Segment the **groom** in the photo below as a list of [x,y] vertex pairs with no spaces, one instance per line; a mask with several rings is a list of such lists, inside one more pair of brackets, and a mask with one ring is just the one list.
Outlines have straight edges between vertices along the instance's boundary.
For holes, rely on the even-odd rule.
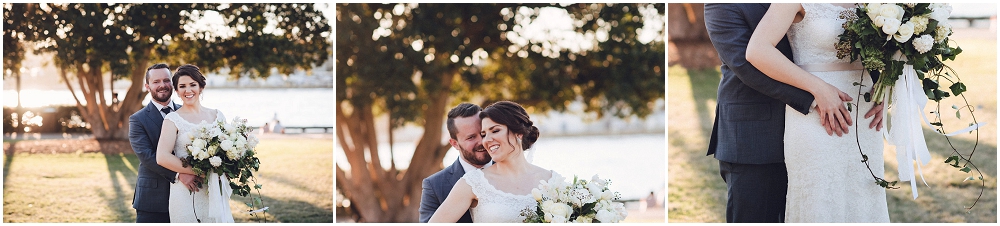
[[[463,103],[448,111],[446,125],[450,135],[449,144],[460,152],[460,157],[450,166],[424,179],[422,183],[422,194],[419,211],[421,223],[427,223],[434,213],[447,197],[455,184],[466,172],[487,167],[492,164],[491,158],[482,145],[480,136],[481,122],[479,115],[481,108],[477,105],[469,103]],[[458,223],[472,223],[471,213],[467,211],[459,220]]]
[[[777,81],[762,73],[746,60],[747,45],[754,31],[771,4],[706,4],[704,13],[706,26],[712,42],[722,61],[721,71],[723,75],[719,87],[715,120],[707,155],[714,155],[720,164],[720,175],[727,184],[727,222],[783,222],[788,178],[783,156],[783,143],[786,105],[803,114],[808,114],[814,103],[814,97],[808,92]],[[869,128],[881,128],[881,105],[866,112],[865,118],[875,116]],[[789,42],[786,36],[775,47],[789,59],[793,59]],[[848,132],[839,122],[824,123],[828,133],[834,132],[839,135]],[[842,104],[839,109],[833,109],[833,114],[840,114],[839,120],[849,118]]]
[[133,207],[136,211],[136,223],[170,223],[168,210],[169,184],[179,180],[193,191],[197,191],[197,179],[194,175],[176,173],[157,164],[156,160],[157,144],[159,140],[162,122],[166,114],[182,107],[171,102],[172,86],[168,65],[160,63],[148,68],[145,77],[145,87],[150,93],[152,100],[147,106],[129,117],[129,138],[131,146],[140,161],[133,202]]

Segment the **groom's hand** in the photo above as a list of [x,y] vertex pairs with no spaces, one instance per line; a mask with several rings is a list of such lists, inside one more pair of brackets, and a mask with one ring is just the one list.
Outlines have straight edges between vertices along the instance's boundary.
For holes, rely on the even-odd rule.
[[884,109],[884,103],[876,105],[874,105],[865,115],[866,119],[872,116],[875,116],[869,126],[871,128],[877,129],[875,130],[879,132],[883,124],[883,116],[882,112]]
[[183,184],[187,187],[189,191],[196,192],[199,190],[198,185],[200,182],[198,177],[194,175],[188,174],[180,173],[179,172],[178,177]]

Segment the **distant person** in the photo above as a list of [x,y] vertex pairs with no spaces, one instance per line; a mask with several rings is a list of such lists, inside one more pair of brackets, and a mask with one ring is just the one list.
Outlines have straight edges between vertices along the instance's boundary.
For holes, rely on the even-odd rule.
[[280,121],[276,120],[275,119],[272,129],[271,129],[273,133],[278,133],[283,134],[285,133],[285,129],[284,126],[281,125]]
[[[157,164],[156,157],[159,152],[154,143],[160,139],[161,131],[161,126],[167,113],[175,111],[182,106],[171,102],[172,88],[172,82],[170,78],[170,71],[167,64],[157,64],[147,68],[144,81],[144,86],[153,99],[147,106],[129,117],[129,140],[132,148],[139,160],[138,174],[132,207],[136,210],[136,223],[170,223],[169,201],[171,184],[182,186],[192,191],[197,191],[198,178],[192,173],[178,173]],[[162,150],[169,154],[173,147]]]
[[652,208],[657,206],[658,204],[657,199],[654,193],[654,192],[651,191],[649,195],[646,199],[646,204],[647,208]]
[[271,129],[269,123],[265,122],[265,123],[261,128],[261,132],[259,133],[263,134],[270,133]]

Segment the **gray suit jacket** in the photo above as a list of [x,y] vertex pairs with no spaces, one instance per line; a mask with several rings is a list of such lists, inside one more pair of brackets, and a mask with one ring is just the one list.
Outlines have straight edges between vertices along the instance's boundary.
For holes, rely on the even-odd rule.
[[[129,117],[129,138],[131,146],[140,161],[135,191],[132,205],[134,209],[149,212],[168,212],[169,186],[174,180],[176,173],[157,164],[156,159],[156,146],[159,140],[163,119],[159,110],[150,102],[148,105]],[[174,104],[175,109],[180,108],[180,105]]]
[[[787,105],[804,114],[808,113],[813,97],[810,93],[775,80],[762,73],[747,61],[745,57],[747,45],[754,31],[770,4],[706,4],[704,13],[706,26],[713,44],[720,56],[722,77],[719,86],[715,121],[707,154],[721,161],[744,164],[763,164],[783,162],[783,141],[785,106]],[[792,59],[791,48],[786,36],[775,47],[788,58]]]
[[[422,181],[422,192],[419,211],[421,223],[427,223],[434,213],[447,197],[458,180],[464,176],[465,172],[458,158],[452,165],[430,176]],[[457,223],[472,223],[471,213],[467,210],[466,213],[461,217]]]

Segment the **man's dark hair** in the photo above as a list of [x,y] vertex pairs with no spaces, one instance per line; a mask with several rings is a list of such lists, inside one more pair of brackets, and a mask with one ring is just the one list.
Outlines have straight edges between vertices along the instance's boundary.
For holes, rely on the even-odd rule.
[[149,71],[153,70],[154,69],[163,69],[165,68],[169,70],[169,66],[167,64],[163,63],[157,63],[159,64],[155,64],[147,68],[147,70],[145,76],[146,76],[145,79],[146,84],[148,84]]
[[481,108],[477,105],[469,103],[462,103],[457,106],[453,108],[448,112],[447,117],[447,128],[449,132],[451,138],[457,140],[457,129],[454,123],[454,118],[464,117],[468,117],[472,116],[481,111]]

